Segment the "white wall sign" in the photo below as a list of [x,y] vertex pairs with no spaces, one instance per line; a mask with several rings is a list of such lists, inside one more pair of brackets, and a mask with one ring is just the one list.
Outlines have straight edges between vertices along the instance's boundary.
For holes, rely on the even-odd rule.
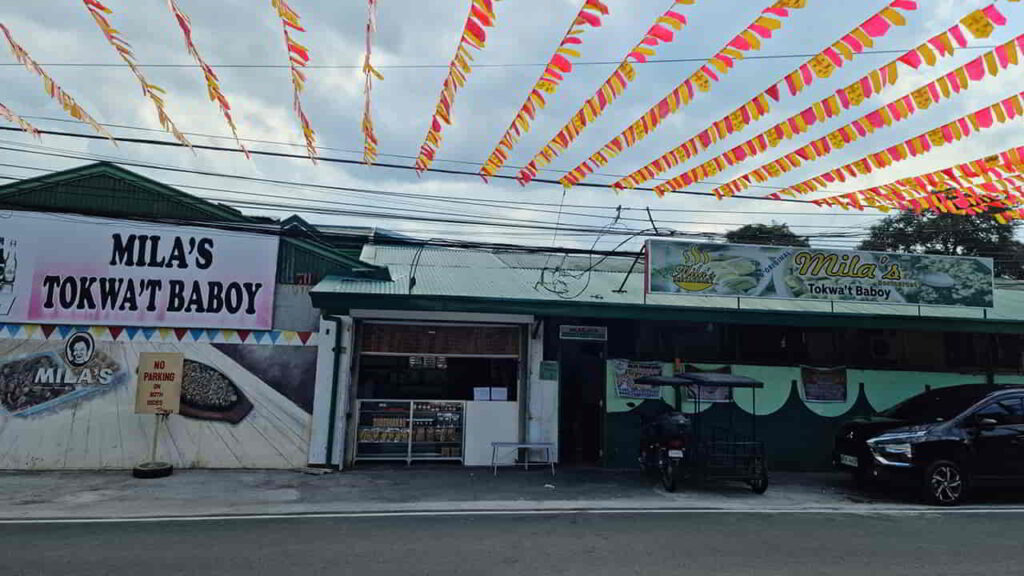
[[15,211],[0,213],[0,322],[13,322],[249,329],[271,329],[278,246],[278,237],[208,228],[190,227],[66,215]]
[[608,333],[607,327],[599,326],[586,326],[560,325],[559,339],[566,340],[607,341]]

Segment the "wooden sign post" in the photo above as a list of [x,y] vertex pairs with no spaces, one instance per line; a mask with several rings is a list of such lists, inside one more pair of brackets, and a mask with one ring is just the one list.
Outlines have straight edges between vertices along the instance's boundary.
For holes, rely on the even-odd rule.
[[155,423],[149,460],[133,468],[133,475],[138,478],[156,478],[168,476],[173,472],[173,466],[169,463],[156,461],[159,428],[162,420],[166,421],[169,414],[179,413],[184,357],[183,353],[165,353],[141,352],[137,374],[137,386],[134,411],[138,414],[155,414]]

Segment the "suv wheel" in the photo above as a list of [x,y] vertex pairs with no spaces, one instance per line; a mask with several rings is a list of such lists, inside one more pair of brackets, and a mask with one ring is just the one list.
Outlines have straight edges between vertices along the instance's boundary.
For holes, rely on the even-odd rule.
[[949,460],[940,460],[932,463],[927,469],[924,478],[924,498],[929,504],[944,506],[955,506],[963,501],[967,491],[967,480],[960,466]]

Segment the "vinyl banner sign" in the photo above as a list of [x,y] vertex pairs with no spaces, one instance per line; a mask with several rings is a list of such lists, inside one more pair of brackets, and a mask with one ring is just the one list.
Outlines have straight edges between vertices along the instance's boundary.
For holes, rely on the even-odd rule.
[[224,230],[29,212],[0,212],[0,323],[88,324],[270,330],[272,322],[278,243],[278,237]]
[[649,240],[647,244],[646,283],[648,293],[869,302],[876,303],[978,307],[993,307],[993,260],[982,258],[882,253],[807,248],[698,243],[660,240]]

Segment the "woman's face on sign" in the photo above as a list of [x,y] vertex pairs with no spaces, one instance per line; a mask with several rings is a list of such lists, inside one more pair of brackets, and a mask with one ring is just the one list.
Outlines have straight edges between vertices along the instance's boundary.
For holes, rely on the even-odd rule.
[[83,364],[88,361],[89,347],[87,343],[80,341],[72,345],[72,358],[74,362]]

